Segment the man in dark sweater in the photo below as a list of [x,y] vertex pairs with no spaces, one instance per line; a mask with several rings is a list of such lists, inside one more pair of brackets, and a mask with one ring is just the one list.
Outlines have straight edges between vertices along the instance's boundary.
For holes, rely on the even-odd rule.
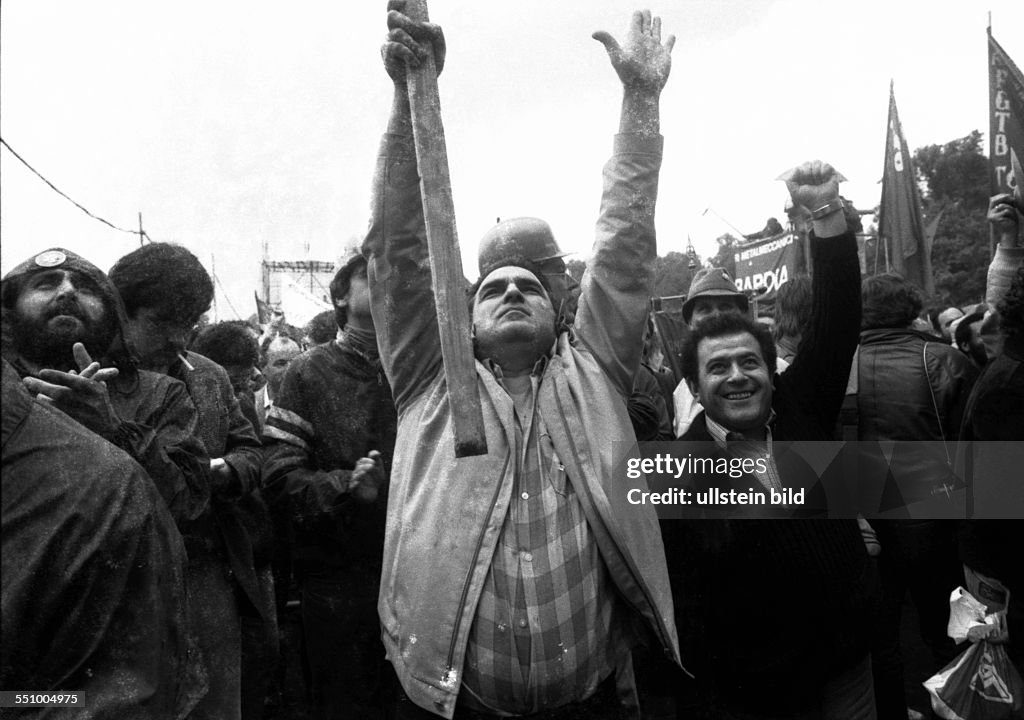
[[[662,528],[673,589],[684,666],[695,672],[695,682],[679,682],[680,713],[727,718],[874,718],[874,708],[867,640],[873,602],[872,568],[854,519],[770,522],[745,520],[663,521]],[[749,477],[767,488],[788,486],[783,464],[775,465],[772,441],[830,439],[840,408],[859,327],[859,274],[854,235],[848,231],[838,191],[839,176],[830,166],[816,162],[797,167],[787,182],[795,203],[808,207],[814,219],[812,246],[814,264],[813,319],[801,352],[785,374],[776,376],[774,346],[766,330],[739,316],[724,316],[696,324],[692,346],[684,358],[684,378],[705,408],[681,440],[712,442],[724,453],[733,453],[735,441],[758,444],[770,459],[766,472]]]
[[298,356],[287,369],[264,428],[264,485],[273,505],[290,515],[294,531],[293,563],[302,594],[305,651],[311,674],[315,718],[353,717],[382,718],[388,680],[393,675],[385,659],[376,606],[380,579],[387,501],[386,480],[394,446],[397,421],[391,391],[380,364],[370,308],[365,259],[353,252],[342,264],[330,287],[341,337]]

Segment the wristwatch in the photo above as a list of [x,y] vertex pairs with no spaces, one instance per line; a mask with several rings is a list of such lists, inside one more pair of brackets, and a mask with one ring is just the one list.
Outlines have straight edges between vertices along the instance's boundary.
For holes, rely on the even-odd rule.
[[843,209],[844,205],[842,198],[837,197],[828,203],[818,208],[812,210],[811,214],[812,220],[819,220],[825,217]]

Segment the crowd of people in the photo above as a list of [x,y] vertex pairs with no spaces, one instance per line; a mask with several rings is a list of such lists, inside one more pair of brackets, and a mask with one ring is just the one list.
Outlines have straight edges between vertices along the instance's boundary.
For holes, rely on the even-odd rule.
[[[682,718],[860,720],[914,717],[906,691],[900,617],[909,593],[933,671],[959,652],[945,635],[949,593],[960,584],[1022,628],[1019,523],[907,516],[824,518],[813,494],[803,518],[770,520],[748,515],[677,521],[627,501],[617,441],[674,440],[711,448],[714,459],[764,459],[729,485],[774,491],[814,484],[816,468],[782,447],[790,440],[931,441],[946,449],[945,463],[887,457],[895,482],[881,499],[894,509],[927,502],[955,484],[964,441],[1024,440],[1024,268],[991,276],[986,304],[932,311],[919,290],[895,273],[861,279],[851,209],[839,196],[839,173],[819,160],[798,165],[785,176],[792,202],[810,215],[812,271],[781,286],[771,326],[752,316],[747,297],[721,267],[698,272],[684,303],[680,377],[668,371],[650,305],[656,247],[654,219],[662,154],[659,97],[669,77],[674,39],[648,11],[634,12],[625,38],[595,32],[622,86],[621,114],[603,184],[594,248],[581,283],[573,280],[549,224],[533,217],[500,221],[479,243],[479,279],[466,290],[486,455],[456,457],[452,407],[435,300],[408,82],[428,56],[440,74],[447,51],[441,28],[403,15],[403,0],[391,0],[383,58],[395,95],[373,179],[372,215],[362,248],[346,252],[329,287],[333,311],[302,334],[289,327],[232,321],[198,327],[214,296],[211,278],[194,255],[179,245],[150,242],[103,269],[59,246],[27,258],[2,279],[3,476],[1,688],[82,692],[85,704],[67,717],[223,720],[381,718]],[[1003,247],[1020,246],[1024,207],[1019,193],[992,197],[988,219]],[[300,677],[299,709],[281,704],[287,677]],[[1010,640],[1010,657],[1021,667],[1024,644]],[[285,633],[285,618],[298,616],[298,638]]]

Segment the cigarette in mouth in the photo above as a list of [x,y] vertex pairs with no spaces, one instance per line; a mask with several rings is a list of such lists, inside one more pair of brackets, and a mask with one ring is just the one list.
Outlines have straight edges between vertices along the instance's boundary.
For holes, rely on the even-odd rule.
[[187,360],[183,354],[179,353],[178,357],[184,365],[189,371],[194,371],[195,369]]

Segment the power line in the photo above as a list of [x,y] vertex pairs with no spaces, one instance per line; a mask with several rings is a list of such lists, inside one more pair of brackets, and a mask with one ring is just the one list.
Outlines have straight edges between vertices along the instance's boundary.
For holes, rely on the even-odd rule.
[[138,236],[146,239],[152,242],[151,238],[141,228],[138,230],[130,230],[123,228],[117,226],[105,219],[94,214],[84,207],[58,188],[51,182],[33,167],[23,158],[0,136],[0,143],[17,159],[44,182],[53,190],[73,204],[89,216],[105,224],[115,230]]
[[234,306],[229,297],[220,279],[215,272],[212,274],[214,280],[221,290],[228,305],[238,319],[244,319]]

